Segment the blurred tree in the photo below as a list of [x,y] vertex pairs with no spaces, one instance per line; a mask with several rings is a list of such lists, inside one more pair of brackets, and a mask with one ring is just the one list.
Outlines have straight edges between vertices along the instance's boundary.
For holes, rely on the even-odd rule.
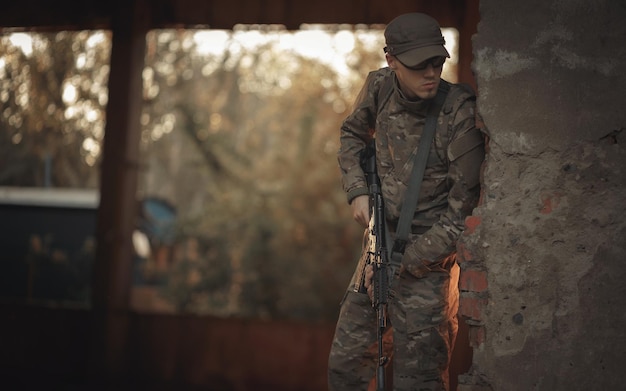
[[108,64],[110,53],[110,39],[105,31],[84,31],[76,33],[65,32],[28,34],[22,33],[7,34],[0,37],[0,185],[44,187],[48,186],[86,188],[98,188],[98,173],[96,169],[100,154],[100,146],[104,133],[105,110],[107,101]]
[[[348,281],[357,253],[361,231],[349,218],[344,195],[340,188],[335,154],[338,148],[337,131],[367,72],[380,64],[382,55],[368,51],[367,47],[382,47],[366,44],[375,33],[354,34],[354,51],[346,58],[344,74],[330,64],[282,47],[287,31],[269,28],[262,36],[245,28],[229,32],[213,32],[214,51],[200,53],[202,32],[171,30],[154,32],[149,36],[144,85],[147,104],[143,116],[146,145],[146,167],[141,187],[148,195],[157,192],[186,207],[181,216],[181,232],[200,233],[229,255],[231,283],[228,308],[235,315],[253,316],[315,318],[332,318]],[[257,38],[256,45],[243,43]]]

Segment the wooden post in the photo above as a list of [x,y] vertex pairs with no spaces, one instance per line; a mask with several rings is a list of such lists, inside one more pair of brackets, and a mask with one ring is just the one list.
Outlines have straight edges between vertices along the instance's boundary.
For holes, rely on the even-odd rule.
[[93,319],[90,369],[94,381],[114,384],[125,376],[129,327],[129,303],[132,269],[132,237],[137,211],[136,195],[139,163],[140,121],[142,101],[142,74],[144,62],[149,5],[143,0],[112,2],[113,11],[112,24],[112,46],[109,81],[109,94],[101,176],[100,200],[97,225],[97,247],[92,290]]

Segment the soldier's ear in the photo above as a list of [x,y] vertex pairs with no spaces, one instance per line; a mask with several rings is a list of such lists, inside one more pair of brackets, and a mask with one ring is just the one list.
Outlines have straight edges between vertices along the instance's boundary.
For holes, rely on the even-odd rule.
[[385,53],[385,57],[388,65],[392,70],[395,70],[397,67],[397,59],[393,56],[388,53]]

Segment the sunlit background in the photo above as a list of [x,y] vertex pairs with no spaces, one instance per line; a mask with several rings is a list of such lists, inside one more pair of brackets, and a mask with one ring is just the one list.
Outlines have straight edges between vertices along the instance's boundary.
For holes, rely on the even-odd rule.
[[[337,170],[338,129],[369,71],[384,66],[382,26],[305,25],[295,32],[278,25],[238,25],[232,30],[152,30],[148,35],[143,75],[142,154],[138,200],[142,205],[135,239],[139,246],[134,258],[132,306],[141,311],[180,312],[272,318],[333,319],[359,250],[360,228],[351,221]],[[53,188],[97,192],[105,126],[111,38],[108,30],[52,33],[11,33],[0,36],[0,186],[21,189]],[[13,267],[16,274],[0,294],[34,299],[89,303],[89,264],[93,259],[93,237],[87,235],[79,249],[64,249],[52,233],[43,237],[29,237],[29,254],[13,261],[28,263],[27,268]],[[455,29],[443,29],[450,56],[444,68],[444,78],[455,83],[457,70],[458,37]],[[55,279],[64,285],[46,283]]]

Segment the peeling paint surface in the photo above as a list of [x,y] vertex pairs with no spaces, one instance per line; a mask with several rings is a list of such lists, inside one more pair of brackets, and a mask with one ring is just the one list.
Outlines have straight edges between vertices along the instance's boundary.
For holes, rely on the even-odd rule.
[[515,52],[511,52],[499,49],[495,50],[488,48],[478,49],[474,67],[476,71],[480,73],[481,77],[488,81],[491,80],[513,75],[519,72],[537,67],[540,62],[536,59],[531,57],[527,57]]

